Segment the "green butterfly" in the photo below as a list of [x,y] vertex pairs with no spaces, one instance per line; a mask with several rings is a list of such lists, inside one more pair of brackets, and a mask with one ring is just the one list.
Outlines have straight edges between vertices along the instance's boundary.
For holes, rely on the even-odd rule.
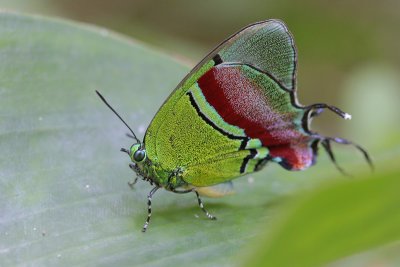
[[372,166],[369,156],[363,148],[344,139],[327,137],[322,136],[310,130],[311,119],[319,114],[325,109],[329,109],[346,119],[351,119],[350,115],[333,106],[325,104],[315,104],[308,106],[301,106],[296,99],[296,69],[297,59],[296,50],[292,36],[283,22],[276,20],[268,20],[249,25],[225,40],[204,58],[182,81],[163,104],[153,119],[141,143],[132,130],[98,92],[97,93],[106,104],[121,120],[128,127],[136,141],[130,148],[121,150],[129,155],[132,162],[129,166],[137,175],[154,186],[148,196],[148,215],[142,231],[147,229],[151,216],[151,198],[160,187],[175,193],[195,192],[200,207],[209,219],[216,219],[204,207],[199,195],[214,196],[221,196],[231,192],[231,180],[240,176],[260,170],[269,162],[275,162],[289,170],[304,170],[315,163],[319,143],[324,147],[334,164],[342,171],[337,165],[330,146],[331,142],[353,145],[362,152],[368,163]]

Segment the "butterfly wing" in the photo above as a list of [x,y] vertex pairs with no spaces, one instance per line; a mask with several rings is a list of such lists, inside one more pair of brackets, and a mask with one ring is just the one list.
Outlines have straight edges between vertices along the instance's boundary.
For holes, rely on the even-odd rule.
[[242,129],[247,138],[245,148],[249,149],[262,147],[269,148],[268,158],[278,162],[287,169],[294,170],[302,170],[312,165],[316,148],[314,139],[308,130],[308,110],[297,105],[292,91],[288,91],[283,85],[268,74],[251,65],[239,63],[222,63],[209,70],[197,82],[205,99],[214,109],[224,122]]
[[276,160],[289,169],[303,169],[312,164],[314,152],[311,146],[312,140],[303,121],[306,111],[296,103],[295,94],[296,50],[290,33],[282,22],[275,20],[269,20],[248,26],[230,37],[216,48],[192,70],[178,86],[156,114],[146,133],[144,142],[148,157],[159,172],[167,174],[177,169],[182,170],[185,181],[196,186],[207,186],[223,182],[252,171],[258,170],[268,160]]
[[283,22],[278,20],[267,20],[249,25],[229,37],[213,50],[201,61],[194,68],[182,81],[177,87],[178,89],[188,84],[192,84],[207,70],[212,66],[225,62],[249,64],[267,73],[278,81],[288,90],[295,90],[295,78],[297,59],[297,53],[292,36]]

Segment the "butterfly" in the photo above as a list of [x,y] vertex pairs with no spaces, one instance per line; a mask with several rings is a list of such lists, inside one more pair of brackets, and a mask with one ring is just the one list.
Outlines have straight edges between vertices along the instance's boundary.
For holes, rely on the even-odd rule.
[[307,106],[299,105],[296,95],[297,52],[292,35],[281,20],[267,20],[252,24],[242,29],[225,40],[207,55],[178,85],[158,111],[147,129],[143,142],[136,137],[135,133],[99,92],[96,91],[105,104],[112,110],[129,129],[135,142],[129,149],[120,149],[129,155],[131,162],[129,166],[139,177],[153,185],[148,195],[148,215],[142,229],[144,233],[148,227],[152,213],[151,208],[152,198],[158,189],[162,188],[175,193],[195,193],[200,207],[209,219],[217,219],[204,208],[200,195],[211,196],[222,196],[231,192],[231,180],[244,175],[261,170],[270,162],[278,163],[285,169],[293,171],[303,170],[315,164],[319,145],[323,147],[334,164],[343,172],[337,164],[331,148],[331,142],[353,146],[363,154],[367,162],[373,166],[366,149],[345,139],[323,136],[310,130],[311,120],[327,108],[347,120],[352,117],[335,106],[320,103]]

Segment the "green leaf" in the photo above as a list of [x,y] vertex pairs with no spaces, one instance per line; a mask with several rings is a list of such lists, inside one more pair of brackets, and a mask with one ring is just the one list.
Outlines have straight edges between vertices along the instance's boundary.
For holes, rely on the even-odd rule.
[[[195,195],[179,195],[160,190],[153,198],[153,217],[147,233],[143,234],[141,229],[147,216],[147,194],[151,188],[148,183],[138,183],[133,191],[126,184],[135,178],[128,166],[129,160],[126,154],[119,152],[120,147],[129,147],[133,141],[125,136],[128,130],[101,101],[95,93],[98,89],[141,137],[152,118],[162,103],[187,72],[189,68],[166,56],[105,30],[69,22],[5,13],[0,13],[0,107],[1,111],[0,130],[0,266],[32,265],[37,266],[74,266],[79,265],[114,266],[167,266],[186,263],[201,264],[205,262],[227,265],[233,256],[255,232],[245,219],[255,213],[262,214],[262,192],[247,203],[255,205],[251,210],[237,198],[229,197],[222,200],[205,200],[206,207],[218,217],[218,221],[208,221],[198,207]],[[245,179],[241,182],[248,190],[252,188]],[[258,188],[267,188],[267,184]]]
[[[236,261],[236,255],[244,248],[254,243],[255,237],[271,226],[271,220],[281,213],[282,203],[288,202],[284,196],[300,189],[314,187],[329,177],[337,179],[337,172],[325,157],[320,157],[320,164],[306,172],[296,173],[286,172],[273,163],[260,173],[234,181],[237,194],[220,199],[204,199],[206,208],[217,217],[217,221],[207,220],[198,206],[194,195],[179,195],[159,190],[153,199],[153,217],[147,233],[140,232],[147,214],[146,197],[151,188],[148,183],[138,183],[133,191],[126,184],[135,177],[128,166],[129,158],[118,150],[122,147],[128,148],[134,142],[125,136],[128,130],[97,97],[94,90],[99,90],[136,132],[140,138],[159,107],[189,69],[173,59],[106,30],[70,22],[8,13],[0,13],[0,214],[0,266],[166,266],[190,264],[190,266],[232,266]],[[363,169],[367,167],[347,156],[349,163]]]
[[[288,212],[272,229],[257,246],[257,251],[244,266],[292,266],[305,267],[322,266],[338,259],[400,240],[400,215],[399,211],[400,197],[399,191],[400,185],[399,172],[371,176],[365,179],[352,181],[321,188],[303,197],[296,198],[296,202],[289,207]],[[351,266],[343,263],[340,266]]]

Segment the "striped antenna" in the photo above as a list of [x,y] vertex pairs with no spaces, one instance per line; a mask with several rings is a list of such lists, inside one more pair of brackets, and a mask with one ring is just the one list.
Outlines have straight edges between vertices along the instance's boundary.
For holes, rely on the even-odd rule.
[[137,143],[141,144],[141,143],[133,131],[129,126],[121,117],[114,109],[105,99],[96,89],[97,96],[98,95],[101,99],[113,112],[125,125],[130,131],[132,133],[132,137],[137,141]]

